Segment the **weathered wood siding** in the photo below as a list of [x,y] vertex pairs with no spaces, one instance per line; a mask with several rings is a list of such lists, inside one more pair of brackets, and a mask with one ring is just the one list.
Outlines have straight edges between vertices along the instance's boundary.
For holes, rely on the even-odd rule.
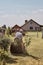
[[[36,29],[37,27],[39,31],[40,29],[40,25],[39,25],[32,21],[29,22],[23,26],[21,27],[26,31],[31,30],[29,31],[33,30],[36,31]],[[30,27],[33,27],[33,29],[30,29]]]

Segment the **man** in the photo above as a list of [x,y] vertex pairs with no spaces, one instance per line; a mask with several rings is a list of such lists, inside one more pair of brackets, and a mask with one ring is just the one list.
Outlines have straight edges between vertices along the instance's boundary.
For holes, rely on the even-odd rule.
[[15,40],[14,41],[18,42],[14,44],[17,44],[18,48],[17,47],[18,51],[19,52],[20,52],[24,53],[25,47],[22,40],[23,36],[22,32],[24,31],[21,29],[19,30],[18,28],[17,31],[15,35]]

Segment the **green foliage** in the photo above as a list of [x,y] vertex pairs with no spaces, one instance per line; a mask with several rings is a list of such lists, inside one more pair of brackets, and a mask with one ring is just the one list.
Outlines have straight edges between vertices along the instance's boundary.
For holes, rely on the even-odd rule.
[[28,46],[30,45],[31,39],[30,37],[26,36],[25,39],[25,45]]
[[0,60],[3,61],[1,60],[6,59],[7,55],[8,54],[3,53],[5,52],[1,50],[0,55]]
[[7,33],[8,36],[11,35],[11,28],[9,27],[8,26]]
[[10,39],[8,38],[1,38],[0,41],[0,47],[4,49],[6,52],[8,49],[8,47],[10,43]]
[[[3,60],[3,64],[5,64],[6,58],[6,57],[8,54],[8,49],[11,42],[11,39],[10,41],[9,37],[4,36],[3,38],[0,38],[0,61],[1,63]],[[6,53],[7,53],[7,54],[6,55]]]

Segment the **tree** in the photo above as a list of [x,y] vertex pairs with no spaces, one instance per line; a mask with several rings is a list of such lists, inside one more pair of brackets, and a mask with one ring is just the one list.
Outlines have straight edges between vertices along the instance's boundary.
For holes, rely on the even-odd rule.
[[6,29],[7,28],[6,25],[3,25],[2,28]]

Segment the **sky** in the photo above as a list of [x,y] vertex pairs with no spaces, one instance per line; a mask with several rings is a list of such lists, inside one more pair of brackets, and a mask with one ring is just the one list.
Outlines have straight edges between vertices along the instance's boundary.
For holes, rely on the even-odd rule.
[[24,24],[25,22],[25,20],[29,20],[32,19],[38,23],[42,25],[43,25],[43,0],[0,0],[0,26],[4,25],[5,24],[7,26],[15,26],[13,25],[18,24],[20,26]]

